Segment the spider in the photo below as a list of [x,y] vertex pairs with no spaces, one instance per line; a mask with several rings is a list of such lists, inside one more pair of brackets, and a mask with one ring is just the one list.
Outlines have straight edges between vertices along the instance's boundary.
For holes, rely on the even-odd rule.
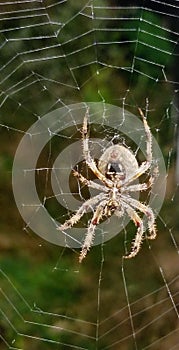
[[157,172],[153,172],[147,183],[134,183],[134,181],[151,168],[152,160],[152,135],[146,119],[141,109],[138,109],[142,118],[146,137],[146,160],[139,165],[133,152],[123,145],[117,144],[108,147],[101,156],[97,164],[90,154],[89,145],[89,134],[88,127],[89,109],[85,114],[83,122],[82,131],[83,157],[87,165],[95,175],[99,179],[101,183],[97,183],[86,178],[76,170],[73,170],[73,174],[78,178],[81,183],[89,187],[94,188],[101,192],[97,195],[85,201],[75,213],[61,225],[57,229],[62,231],[70,228],[79,221],[84,214],[91,208],[93,211],[93,216],[89,223],[84,241],[82,245],[79,261],[80,263],[85,258],[93,242],[96,227],[103,218],[109,217],[113,214],[121,218],[126,212],[137,228],[136,234],[129,254],[123,256],[126,258],[134,258],[138,253],[142,243],[144,232],[144,228],[143,221],[137,212],[141,212],[147,217],[148,223],[148,239],[156,239],[156,234],[155,217],[151,208],[137,200],[130,195],[133,192],[145,191],[153,185]]

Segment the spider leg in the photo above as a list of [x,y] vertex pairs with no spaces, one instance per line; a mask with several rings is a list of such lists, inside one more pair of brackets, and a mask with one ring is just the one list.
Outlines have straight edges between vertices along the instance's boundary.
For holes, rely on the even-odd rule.
[[89,149],[89,139],[88,126],[88,122],[89,110],[88,108],[84,118],[82,130],[83,149],[83,155],[87,164],[94,174],[106,185],[111,188],[113,185],[112,181],[106,178],[98,169],[94,160],[91,156]]
[[91,180],[86,179],[84,176],[77,171],[75,170],[73,170],[73,175],[79,179],[81,183],[82,183],[88,186],[89,187],[105,192],[109,191],[108,190],[107,188],[102,185],[99,184]]
[[144,116],[143,112],[139,107],[139,111],[142,118],[146,136],[147,141],[146,154],[146,161],[143,162],[139,167],[136,173],[130,178],[125,181],[124,181],[123,185],[125,185],[137,179],[138,178],[148,170],[151,165],[152,159],[152,135],[149,127],[145,116]]
[[133,174],[133,176],[125,180],[124,181],[122,184],[122,186],[127,185],[135,180],[145,173],[149,168],[150,166],[150,162],[146,161],[144,161],[139,167],[136,172],[136,173]]
[[94,213],[89,226],[87,232],[84,242],[82,246],[81,252],[79,258],[79,262],[81,263],[82,261],[86,256],[92,244],[94,237],[95,229],[98,224],[104,213],[104,209],[107,203],[107,200],[105,200],[100,203],[94,212]]
[[135,185],[123,186],[122,184],[121,188],[121,192],[125,192],[125,191],[127,192],[144,191],[150,188],[153,184],[155,180],[156,176],[154,173],[149,179],[148,182],[144,183],[134,184]]
[[148,182],[144,183],[142,183],[126,186],[122,185],[120,188],[122,193],[123,192],[127,192],[144,191],[148,189],[153,186],[153,185],[155,181],[158,176],[159,172],[158,170],[158,166],[156,165],[153,170],[152,174],[149,178]]
[[142,242],[144,229],[143,231],[143,224],[142,220],[133,208],[129,207],[131,206],[127,204],[127,206],[125,203],[125,208],[127,213],[137,227],[138,227],[136,235],[132,245],[131,251],[128,255],[122,256],[126,259],[132,258],[136,256],[138,253],[140,249]]
[[125,203],[126,201],[131,206],[145,214],[148,220],[148,224],[149,234],[147,237],[147,238],[152,240],[156,238],[157,233],[156,232],[155,218],[154,214],[152,210],[149,206],[147,206],[135,199],[131,197],[123,196],[122,197],[122,201],[123,199]]
[[141,184],[136,184],[123,187],[122,185],[121,189],[121,193],[125,192],[129,192],[144,191],[151,187],[150,183],[139,183]]
[[57,227],[57,230],[65,230],[70,228],[76,223],[77,223],[80,219],[87,211],[90,207],[94,207],[97,203],[104,199],[105,195],[106,196],[103,192],[102,195],[100,192],[100,194],[96,196],[91,198],[84,202],[80,208],[79,208],[75,214],[73,214],[71,218],[67,220],[61,225]]
[[147,144],[146,153],[147,162],[151,163],[152,159],[152,135],[146,119],[146,117],[145,117],[143,112],[142,109],[138,108],[143,121],[145,132],[147,140]]

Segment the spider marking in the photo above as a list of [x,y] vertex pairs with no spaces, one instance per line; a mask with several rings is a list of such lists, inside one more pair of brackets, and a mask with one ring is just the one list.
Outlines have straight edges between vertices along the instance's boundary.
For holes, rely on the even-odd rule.
[[79,258],[79,263],[83,260],[92,245],[95,233],[95,228],[104,217],[109,217],[113,214],[120,217],[127,213],[129,217],[137,227],[137,231],[129,254],[125,255],[124,258],[133,258],[138,254],[143,240],[144,231],[143,222],[136,210],[142,213],[147,217],[148,223],[148,239],[156,239],[156,234],[155,217],[152,209],[148,206],[133,198],[130,194],[132,192],[145,191],[153,185],[154,181],[158,174],[158,167],[156,166],[147,183],[132,184],[132,183],[151,168],[152,160],[152,135],[146,119],[141,109],[138,109],[142,118],[146,137],[146,160],[139,165],[135,156],[127,147],[118,144],[108,147],[101,156],[97,164],[90,154],[89,145],[89,134],[88,127],[89,109],[85,114],[83,122],[82,132],[83,155],[87,165],[95,175],[101,182],[100,184],[86,178],[75,169],[72,173],[78,178],[80,182],[88,187],[94,188],[100,191],[99,194],[85,201],[76,212],[64,224],[60,225],[57,229],[62,231],[70,228],[79,221],[84,214],[90,209],[94,211],[88,227]]

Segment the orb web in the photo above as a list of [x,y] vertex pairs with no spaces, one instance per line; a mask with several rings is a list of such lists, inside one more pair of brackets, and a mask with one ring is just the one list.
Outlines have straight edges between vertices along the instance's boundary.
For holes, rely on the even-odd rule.
[[[178,47],[178,1],[164,3],[156,0],[131,2],[103,1],[50,1],[7,1],[0,4],[1,35],[0,122],[1,143],[0,164],[1,204],[0,263],[1,303],[0,340],[2,349],[129,349],[178,349],[178,246],[177,240],[178,222],[178,75],[177,67]],[[136,229],[133,224],[122,219],[119,231],[113,235],[112,230],[118,223],[110,225],[110,220],[98,227],[97,240],[82,264],[78,264],[79,250],[83,236],[70,230],[64,237],[63,244],[54,241],[57,236],[55,228],[58,222],[67,219],[84,200],[94,195],[73,179],[72,170],[74,166],[90,178],[93,174],[85,167],[81,154],[81,128],[84,112],[89,104],[91,109],[90,119],[91,151],[96,159],[111,144],[120,143],[132,149],[140,163],[145,159],[145,139],[138,107],[143,110],[155,140],[153,150],[157,161],[163,159],[165,166],[157,185],[143,198],[153,207],[157,217],[157,239],[153,241],[144,240],[140,252],[135,259],[123,260],[124,252],[130,248]],[[91,213],[87,213],[86,217],[79,223],[78,232],[85,231]],[[13,167],[21,141],[23,149],[17,168]],[[14,180],[20,180],[18,190],[13,197]],[[38,217],[40,212],[49,214],[50,224],[45,218]],[[31,225],[35,220],[42,236]],[[156,154],[156,144],[162,152]],[[34,201],[34,190],[39,201]],[[42,149],[37,153],[41,141]],[[161,208],[161,197],[164,201]]]

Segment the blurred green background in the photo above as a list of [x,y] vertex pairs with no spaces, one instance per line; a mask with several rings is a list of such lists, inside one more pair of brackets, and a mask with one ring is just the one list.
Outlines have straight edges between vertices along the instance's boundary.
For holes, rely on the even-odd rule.
[[[56,3],[52,1],[35,2],[1,2],[1,45],[0,156],[0,281],[1,285],[0,314],[0,349],[96,349],[135,349],[135,340],[132,335],[131,322],[126,297],[125,282],[128,290],[135,331],[137,349],[169,349],[177,345],[177,319],[176,315],[178,262],[176,239],[179,228],[178,217],[179,213],[178,194],[175,176],[177,113],[177,81],[175,72],[176,62],[175,54],[177,38],[174,9],[148,0],[148,9],[139,3],[109,1],[87,1],[61,1]],[[145,110],[147,98],[149,102],[148,119],[151,129],[163,152],[168,174],[166,198],[160,216],[157,220],[158,236],[150,251],[148,244],[144,242],[140,255],[133,261],[127,261],[123,269],[121,265],[125,237],[120,235],[103,245],[92,248],[82,267],[78,263],[78,251],[54,246],[36,236],[22,220],[15,204],[11,181],[13,161],[18,144],[26,131],[36,120],[51,111],[68,104],[86,101],[93,102],[103,100],[108,103],[123,107],[137,115],[139,106]],[[49,145],[38,163],[51,168],[53,156]],[[43,194],[43,189],[49,182],[45,172],[38,180],[39,191]],[[49,200],[48,208],[57,218],[60,214]],[[126,230],[131,232],[131,240],[136,230],[130,222]],[[65,146],[64,139],[62,144],[54,142],[54,148],[60,149]],[[75,137],[69,129],[66,144]],[[166,286],[170,286],[171,296],[168,296]],[[165,271],[166,284],[161,271]]]

